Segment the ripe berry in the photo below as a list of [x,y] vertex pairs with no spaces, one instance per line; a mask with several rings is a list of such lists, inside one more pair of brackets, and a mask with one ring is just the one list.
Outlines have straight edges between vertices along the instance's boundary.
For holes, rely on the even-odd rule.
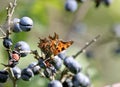
[[48,85],[48,87],[63,87],[61,82],[58,80],[55,80],[51,81]]
[[33,26],[33,22],[31,18],[27,17],[22,17],[20,20],[20,27],[22,30],[28,32],[26,31],[30,31]]
[[16,51],[20,52],[20,56],[23,57],[27,56],[29,51],[30,51],[30,48],[28,44],[24,41],[20,41],[16,43],[14,49]]
[[8,72],[4,70],[0,71],[0,83],[5,83],[7,81],[8,77]]
[[16,67],[12,68],[15,78],[18,79],[21,77],[21,69],[19,67],[15,66]]
[[52,63],[54,67],[58,70],[61,68],[62,64],[62,60],[57,56],[55,56]]
[[32,62],[34,63],[29,64],[28,68],[29,68],[33,71],[34,75],[35,75],[39,74],[40,68],[41,70],[40,66],[37,65],[37,62]]
[[63,83],[63,87],[73,87],[73,84],[71,79],[67,78]]
[[73,85],[75,87],[80,87],[78,86],[83,87],[88,87],[90,85],[90,81],[88,77],[82,73],[79,73],[75,75],[75,77],[74,75],[72,79]]
[[78,5],[76,1],[77,0],[67,0],[65,4],[65,8],[67,11],[74,12],[77,10]]
[[34,76],[34,75],[31,69],[30,68],[26,68],[22,70],[21,77],[23,80],[28,81],[32,79],[30,78]]
[[62,60],[66,58],[66,51],[65,50],[61,52],[57,55],[57,56],[62,59]]
[[64,60],[64,63],[65,65],[71,72],[76,74],[76,73],[80,72],[82,68],[80,64],[71,56],[70,57],[66,57]]
[[13,23],[13,32],[17,33],[22,31],[20,27],[20,23],[19,25],[20,19],[16,18],[14,18]]
[[9,49],[13,44],[11,39],[7,37],[3,39],[3,46]]

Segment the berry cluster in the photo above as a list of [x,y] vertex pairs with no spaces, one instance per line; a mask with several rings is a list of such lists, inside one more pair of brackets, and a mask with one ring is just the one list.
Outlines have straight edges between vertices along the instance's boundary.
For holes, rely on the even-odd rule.
[[[72,12],[75,12],[77,10],[79,2],[80,3],[82,3],[88,1],[86,0],[66,0],[65,5],[65,10]],[[95,4],[95,7],[99,7],[101,3],[103,3],[107,6],[109,6],[112,2],[112,0],[94,0]]]
[[11,38],[10,39],[10,35],[12,32],[18,33],[19,32],[23,31],[27,32],[25,31],[30,31],[33,25],[33,22],[31,18],[27,17],[24,17],[20,19],[16,18],[12,21],[11,20],[10,31],[11,33],[7,33],[9,32],[7,30],[6,33],[1,29],[1,32],[5,33],[4,34],[3,38],[2,36],[3,40],[3,45],[5,48],[8,54],[8,64],[3,64],[3,63],[1,64],[5,66],[5,68],[4,69],[0,71],[0,82],[4,83],[5,82],[6,82],[10,75],[10,77],[13,76],[11,77],[15,79],[13,80],[17,80],[21,78],[22,74],[22,72],[25,70],[21,70],[18,66],[17,68],[17,64],[18,64],[21,57],[26,57],[30,51],[30,46],[24,41],[19,41],[15,44],[13,48],[12,49],[13,43],[13,42]]
[[[11,18],[13,14],[15,6],[16,6],[16,0],[14,0],[14,3],[10,3],[10,4],[7,9],[7,13],[8,15],[6,21],[7,21],[6,25],[9,26],[6,28],[6,32],[3,31],[4,27],[0,27],[0,29],[4,36],[0,38],[4,39],[3,40],[3,45],[5,48],[8,54],[8,64],[1,64],[6,67],[2,70],[0,70],[0,81],[1,83],[5,83],[8,79],[9,78],[11,79],[13,83],[13,87],[17,87],[16,81],[20,79],[24,80],[25,81],[30,81],[32,77],[33,77],[36,75],[40,75],[40,76],[51,80],[50,81],[48,84],[48,87],[86,87],[90,86],[90,79],[86,75],[81,72],[82,68],[82,67],[75,59],[78,55],[84,51],[85,49],[99,38],[99,35],[92,40],[88,43],[78,52],[75,55],[71,56],[66,56],[65,50],[71,45],[72,45],[73,41],[70,41],[66,42],[59,39],[57,34],[55,32],[55,36],[53,37],[49,36],[47,40],[47,38],[43,39],[40,38],[40,43],[38,43],[38,47],[39,47],[41,51],[41,55],[40,56],[37,50],[31,50],[29,45],[27,42],[23,41],[18,41],[13,47],[13,42],[11,38],[10,39],[10,34],[15,33],[23,32],[27,32],[31,30],[33,26],[33,22],[31,18],[27,17],[18,18],[14,18],[12,21]],[[37,61],[38,62],[33,62],[23,69],[20,69],[17,65],[20,61],[21,57],[25,57],[29,54],[32,54]],[[76,9],[75,5],[77,5],[76,1],[74,0],[68,0],[68,2],[66,4],[66,8],[71,11],[73,11]],[[60,69],[63,65],[64,69]],[[73,5],[74,8],[71,8],[71,5]],[[80,0],[80,2],[84,1],[85,0]]]
[[[81,65],[76,61],[74,56],[66,56],[65,51],[63,51],[56,56],[53,57],[53,59],[45,58],[44,60],[43,56],[39,56],[36,50],[34,51],[30,51],[30,47],[29,46],[26,42],[22,41],[17,42],[15,45],[13,51],[11,48],[12,44],[12,40],[10,38],[8,39],[3,39],[3,44],[6,49],[8,49],[9,59],[9,61],[7,65],[6,64],[2,64],[6,67],[5,69],[0,71],[0,82],[2,83],[6,82],[11,74],[14,79],[14,81],[16,81],[20,79],[20,78],[24,80],[24,81],[28,81],[35,75],[36,75],[40,74],[46,78],[50,78],[48,79],[52,80],[48,85],[48,87],[80,87],[78,86],[84,87],[88,87],[86,86],[90,85],[90,81],[88,77],[82,73],[81,74],[81,69],[82,69]],[[35,55],[35,57],[38,61],[39,62],[34,62],[28,65],[29,66],[21,70],[17,65],[19,61],[20,57],[26,57],[29,52],[30,54],[30,52]],[[66,68],[62,71],[60,73],[60,69],[62,66],[63,64]],[[56,74],[58,74],[59,72],[60,76],[61,74],[60,79],[56,79]],[[46,61],[49,60],[51,61]]]
[[[53,55],[47,56],[43,56],[46,55],[43,51],[42,54],[44,54],[40,56],[37,51],[37,50],[32,51],[30,48],[29,44],[24,41],[21,41],[17,42],[13,48],[12,50],[13,43],[9,36],[10,35],[5,35],[7,36],[3,37],[3,46],[7,49],[8,55],[8,64],[1,64],[5,66],[5,68],[4,69],[0,71],[0,81],[1,83],[5,83],[9,77],[12,78],[12,79],[14,82],[20,79],[24,80],[25,81],[30,81],[33,76],[34,78],[34,75],[38,75],[39,74],[42,76],[51,80],[49,84],[48,83],[48,87],[77,87],[81,86],[82,87],[86,87],[90,85],[90,81],[88,77],[82,73],[81,72],[82,67],[81,66],[75,59],[75,56],[66,56],[65,51],[60,52],[59,54],[55,56]],[[32,19],[31,19],[28,17],[24,17],[20,19],[15,18],[12,25],[11,30],[16,33],[23,31],[30,31],[33,25]],[[23,69],[21,69],[16,65],[18,64],[21,57],[26,57],[29,53],[34,54],[34,58],[38,60],[38,62],[32,62],[32,63],[28,65],[29,66]],[[66,67],[65,68],[64,70],[60,71],[62,66]],[[59,74],[59,78],[58,79],[57,74]],[[54,38],[50,36],[48,36],[51,38]],[[57,35],[56,37],[58,37]],[[46,58],[47,57],[49,58]]]

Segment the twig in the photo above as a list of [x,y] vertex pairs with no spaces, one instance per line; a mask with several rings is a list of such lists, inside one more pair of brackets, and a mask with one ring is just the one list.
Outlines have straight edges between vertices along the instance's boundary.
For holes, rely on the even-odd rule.
[[3,26],[0,26],[0,30],[5,37],[6,35],[6,34],[2,29],[1,27]]
[[9,75],[13,83],[13,87],[17,87],[16,81],[17,81],[14,75],[12,68],[9,67],[8,70],[9,71]]
[[[96,37],[89,42],[87,42],[83,48],[74,55],[73,54],[73,58],[75,58],[80,54],[85,51],[87,47],[91,45],[93,43],[97,41],[97,40],[100,36],[101,35],[97,35]],[[66,68],[64,68],[63,72],[62,72],[60,80],[62,81],[64,78],[64,77],[67,73],[67,71],[70,71]]]
[[11,67],[5,67],[4,70],[7,70],[11,79],[13,83],[13,87],[17,87],[16,81],[17,81],[14,75],[13,71]]
[[74,55],[72,56],[75,58],[80,54],[85,51],[87,47],[91,45],[93,43],[97,41],[97,40],[100,36],[101,35],[97,35],[96,37],[89,42],[87,42],[83,48]]
[[16,7],[17,3],[16,4],[17,0],[14,0],[13,6],[11,11],[11,15],[13,15],[15,7]]
[[6,37],[9,37],[10,32],[11,34],[10,28],[11,30],[11,22],[12,16],[14,12],[14,8],[15,10],[17,0],[13,0],[15,1],[13,3],[9,3],[9,6],[6,8],[7,12],[7,16],[6,20],[7,24],[6,23],[7,27]]

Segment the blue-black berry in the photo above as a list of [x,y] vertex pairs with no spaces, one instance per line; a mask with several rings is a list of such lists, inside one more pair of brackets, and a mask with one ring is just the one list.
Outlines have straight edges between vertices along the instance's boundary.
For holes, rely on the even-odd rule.
[[62,59],[62,60],[66,58],[66,51],[65,50],[61,52],[57,55],[57,56]]
[[28,32],[26,31],[30,31],[33,26],[33,22],[31,18],[27,17],[22,17],[20,20],[20,27],[22,30]]
[[32,79],[30,78],[34,76],[33,72],[30,68],[26,68],[22,70],[21,77],[23,80],[28,81]]
[[22,31],[20,27],[20,23],[19,25],[20,19],[16,18],[14,18],[13,22],[13,26],[12,29],[13,27],[13,32],[17,33]]
[[73,84],[71,79],[69,78],[68,78],[62,83],[63,87],[73,87]]
[[4,70],[1,70],[0,73],[0,83],[5,83],[7,81],[8,77],[8,72]]
[[54,67],[58,70],[60,69],[63,63],[62,62],[61,58],[57,56],[55,56],[53,60],[53,63],[52,63]]
[[9,49],[13,44],[11,39],[7,37],[3,39],[3,46]]
[[80,87],[78,86],[83,87],[88,87],[90,85],[90,81],[88,77],[82,73],[79,73],[75,75],[75,77],[74,75],[72,79],[73,85],[75,87]]
[[77,10],[78,6],[77,2],[75,1],[77,0],[67,0],[65,4],[65,8],[67,11],[74,12]]
[[27,56],[30,51],[30,46],[28,45],[29,44],[24,41],[20,41],[16,43],[14,49],[16,51],[20,52],[20,56],[23,57]]
[[20,79],[21,77],[21,69],[19,67],[15,66],[16,67],[12,68],[14,75],[16,79]]
[[32,62],[34,63],[29,64],[28,68],[29,68],[33,71],[34,75],[35,75],[39,74],[40,68],[41,70],[40,66],[37,65],[37,62]]
[[66,57],[64,60],[64,64],[72,73],[76,73],[75,74],[80,72],[82,68],[80,64],[71,56],[70,57]]
[[63,87],[61,82],[58,80],[55,80],[51,81],[48,85],[48,87]]

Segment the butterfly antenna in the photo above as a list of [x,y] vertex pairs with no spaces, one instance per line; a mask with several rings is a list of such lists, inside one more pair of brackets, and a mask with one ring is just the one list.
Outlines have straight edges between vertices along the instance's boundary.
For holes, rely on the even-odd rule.
[[83,48],[74,55],[72,56],[75,58],[80,54],[84,52],[85,52],[86,48],[92,44],[93,43],[97,41],[98,38],[99,40],[100,35],[97,35],[96,37],[89,42],[87,42]]

